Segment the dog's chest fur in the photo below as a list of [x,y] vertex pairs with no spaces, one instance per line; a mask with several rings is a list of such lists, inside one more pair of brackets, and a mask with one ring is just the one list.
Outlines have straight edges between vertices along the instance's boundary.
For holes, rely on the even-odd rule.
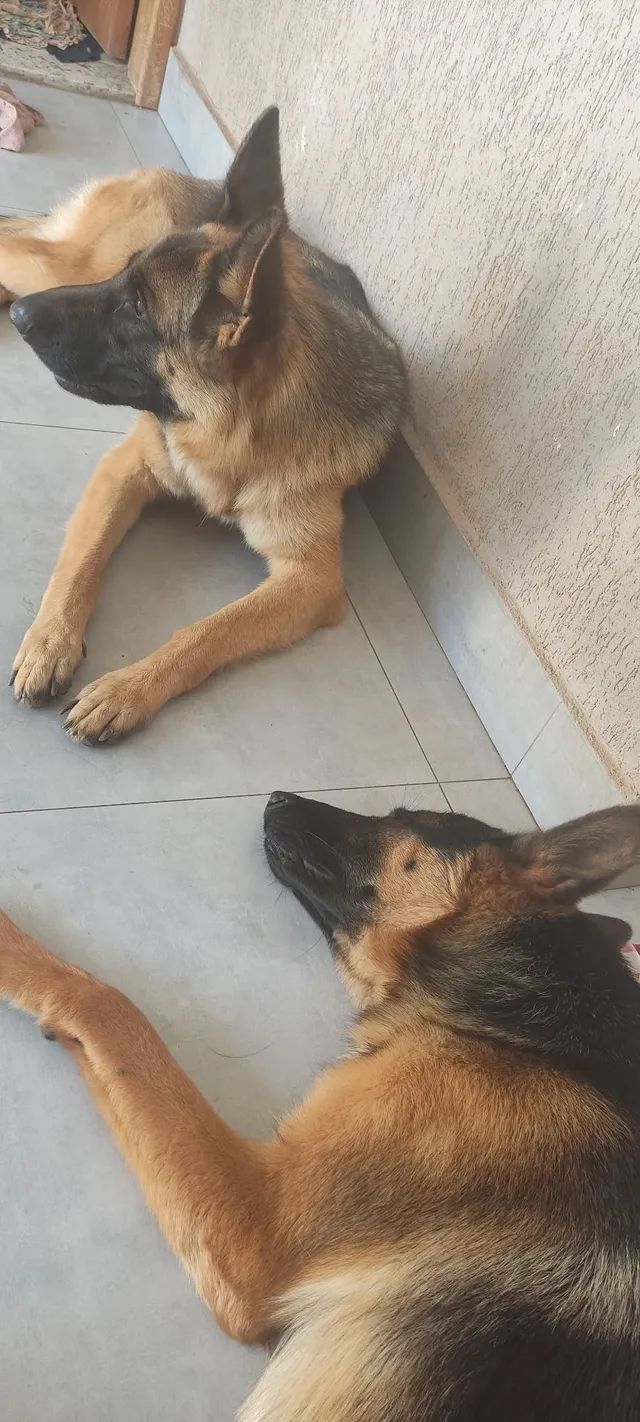
[[170,492],[180,497],[191,497],[209,515],[223,520],[236,521],[239,517],[238,499],[247,480],[246,455],[249,432],[239,429],[233,441],[221,440],[217,446],[212,442],[212,449],[201,450],[195,442],[169,428],[165,433],[165,444],[168,457],[160,475],[161,481]]
[[316,492],[313,502],[314,518],[309,519],[309,498],[296,477],[294,466],[276,468],[266,449],[257,454],[248,421],[237,420],[231,433],[215,434],[176,426],[164,428],[161,439],[155,436],[153,467],[157,479],[168,492],[180,498],[190,497],[211,517],[239,525],[248,543],[263,557],[289,556],[309,542],[311,527],[315,542],[320,542],[323,530],[323,512]]

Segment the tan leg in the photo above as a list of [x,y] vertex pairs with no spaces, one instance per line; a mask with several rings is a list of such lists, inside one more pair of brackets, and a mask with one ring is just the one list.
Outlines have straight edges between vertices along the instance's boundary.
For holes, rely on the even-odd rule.
[[201,621],[179,631],[160,649],[129,667],[103,676],[85,688],[70,708],[65,727],[72,737],[88,743],[116,740],[151,719],[165,702],[198,686],[218,669],[237,661],[287,647],[309,634],[315,627],[337,623],[344,610],[344,595],[338,546],[322,561],[295,562],[273,559],[269,576],[258,589]]
[[146,424],[141,420],[124,441],[101,460],[71,520],[58,562],[44,595],[37,617],[23,640],[13,665],[11,678],[16,698],[30,705],[40,705],[69,688],[75,670],[83,655],[85,629],[96,600],[103,571],[111,555],[147,504],[159,494],[159,488],[146,460],[148,455]]
[[274,1228],[277,1194],[272,1149],[243,1140],[220,1119],[176,1063],[142,1013],[121,993],[46,951],[0,912],[0,996],[38,1018],[47,1035],[54,1036],[71,1051],[172,1249],[178,1254],[198,1291],[228,1332],[247,1341],[268,1335],[272,1328],[270,1305],[289,1273],[278,1253],[278,1231]]

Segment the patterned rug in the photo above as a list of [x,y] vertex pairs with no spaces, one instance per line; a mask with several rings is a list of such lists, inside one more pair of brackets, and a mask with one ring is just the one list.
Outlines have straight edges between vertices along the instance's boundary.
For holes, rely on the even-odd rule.
[[49,45],[54,45],[59,49],[63,50],[82,41],[86,33],[78,18],[71,0],[0,0],[0,30],[6,39],[17,44],[38,48],[45,48]]

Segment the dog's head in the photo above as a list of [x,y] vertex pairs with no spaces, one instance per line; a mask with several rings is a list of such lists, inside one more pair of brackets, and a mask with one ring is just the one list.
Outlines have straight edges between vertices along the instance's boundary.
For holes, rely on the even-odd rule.
[[326,935],[355,998],[363,1007],[377,1005],[405,988],[426,989],[460,1002],[493,994],[497,999],[513,990],[513,975],[526,978],[528,958],[553,953],[555,963],[574,941],[584,943],[584,953],[620,947],[630,935],[629,924],[581,913],[576,906],[581,898],[600,889],[640,858],[640,807],[616,807],[550,830],[513,836],[465,815],[398,809],[381,818],[350,813],[328,804],[276,791],[265,810],[265,847],[268,861],[277,878],[290,887]]
[[51,289],[13,302],[10,315],[16,327],[63,388],[100,403],[129,405],[168,418],[194,414],[202,383],[226,385],[251,359],[251,351],[277,335],[282,319],[282,235],[285,227],[284,198],[280,166],[277,110],[272,108],[258,119],[237,154],[222,186],[216,220],[192,231],[173,235],[140,253],[133,254],[126,268],[112,279],[92,285]]

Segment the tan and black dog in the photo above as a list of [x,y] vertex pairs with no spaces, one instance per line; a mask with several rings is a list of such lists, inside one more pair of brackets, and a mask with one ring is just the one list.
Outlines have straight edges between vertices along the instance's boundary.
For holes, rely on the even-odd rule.
[[579,897],[602,887],[640,857],[640,807],[617,807],[544,833],[511,836],[461,815],[399,810],[385,818],[370,818],[276,792],[264,812],[267,861],[321,925],[359,1010],[350,1056],[320,1076],[307,1098],[266,1144],[246,1141],[224,1124],[180,1070],[146,1019],[121,993],[48,953],[0,916],[0,995],[31,1014],[73,1054],[169,1242],[224,1330],[241,1340],[282,1339],[241,1418],[250,1422],[635,1422],[640,1412],[640,993],[619,952],[629,926],[577,911]]
[[144,411],[131,434],[101,461],[71,521],[64,546],[35,621],[22,642],[11,673],[16,697],[34,706],[67,689],[83,654],[85,632],[106,562],[145,506],[163,493],[194,498],[208,515],[233,521],[267,564],[268,576],[258,590],[194,625],[176,632],[167,644],[130,667],[109,673],[85,688],[67,710],[65,728],[73,738],[92,743],[116,740],[152,718],[164,702],[189,690],[229,663],[289,645],[315,628],[339,621],[344,605],[341,547],[343,493],[375,472],[395,435],[405,398],[406,380],[398,349],[375,321],[356,276],[295,236],[287,228],[279,156],[277,110],[271,109],[257,122],[237,155],[224,183],[214,184],[159,170],[95,184],[31,228],[0,228],[0,283],[20,296],[11,307],[13,323],[64,388],[98,402],[127,404]]

